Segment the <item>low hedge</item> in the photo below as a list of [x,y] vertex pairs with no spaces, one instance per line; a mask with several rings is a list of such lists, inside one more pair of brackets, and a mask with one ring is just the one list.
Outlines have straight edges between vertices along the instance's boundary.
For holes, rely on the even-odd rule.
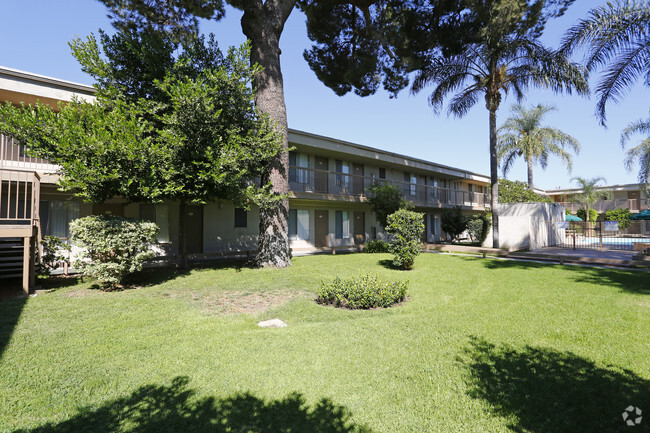
[[407,290],[407,282],[381,282],[374,276],[365,274],[359,277],[355,277],[348,279],[343,279],[336,277],[333,282],[327,283],[323,282],[317,293],[317,302],[323,304],[328,304],[343,308],[355,309],[386,308],[405,299]]
[[389,246],[388,242],[379,239],[377,240],[373,240],[367,242],[363,251],[367,253],[389,253]]

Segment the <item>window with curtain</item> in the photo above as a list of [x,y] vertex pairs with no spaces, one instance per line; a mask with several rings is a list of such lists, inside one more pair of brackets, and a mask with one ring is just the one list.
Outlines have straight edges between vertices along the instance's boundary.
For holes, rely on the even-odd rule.
[[309,210],[291,209],[289,211],[289,236],[290,240],[309,240]]
[[69,223],[79,217],[80,209],[80,203],[68,201],[52,201],[48,202],[41,202],[41,224],[44,235],[54,236],[62,238],[70,238]]
[[338,239],[347,239],[350,237],[349,224],[349,211],[335,211],[335,237]]

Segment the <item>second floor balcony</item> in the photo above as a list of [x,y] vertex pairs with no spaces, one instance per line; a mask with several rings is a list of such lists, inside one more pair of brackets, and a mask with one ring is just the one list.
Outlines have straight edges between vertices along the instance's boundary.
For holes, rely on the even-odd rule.
[[[600,200],[592,204],[591,208],[595,210],[599,213],[603,213],[612,210],[621,208],[628,209],[633,212],[639,212],[650,208],[650,199],[645,199],[624,199],[604,200]],[[561,202],[557,203],[573,213],[577,212],[579,209],[584,207],[583,205],[575,202]]]
[[443,207],[459,205],[463,206],[484,208],[489,205],[490,199],[487,193],[458,190],[416,183],[402,182],[352,174],[291,166],[290,171],[290,190],[294,193],[309,193],[348,197],[370,197],[369,189],[378,184],[392,184],[400,190],[404,199],[412,202],[418,206]]

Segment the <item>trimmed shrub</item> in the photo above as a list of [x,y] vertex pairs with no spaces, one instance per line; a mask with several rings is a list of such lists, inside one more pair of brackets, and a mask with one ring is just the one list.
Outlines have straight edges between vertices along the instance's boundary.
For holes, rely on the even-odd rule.
[[415,258],[420,253],[421,247],[421,238],[425,229],[423,219],[423,214],[404,209],[401,209],[396,212],[388,216],[388,224],[386,228],[386,232],[391,235],[389,246],[389,252],[394,255],[393,262],[394,266],[401,269],[407,270],[412,268]]
[[366,243],[364,248],[364,252],[369,253],[385,253],[389,252],[389,243],[382,240],[373,240]]
[[120,283],[125,275],[141,270],[144,261],[155,256],[150,247],[156,243],[156,236],[159,230],[155,223],[116,216],[88,216],[70,222],[70,231],[73,244],[84,249],[76,259],[74,266],[86,274],[99,280],[110,286],[114,287]]
[[444,209],[441,218],[441,229],[451,237],[451,242],[457,241],[460,236],[467,228],[468,218],[462,214],[462,210],[461,206],[455,206],[452,208]]
[[632,214],[629,209],[618,208],[618,209],[607,210],[605,220],[608,221],[618,221],[620,229],[625,229],[631,227],[631,218]]
[[469,235],[472,242],[480,245],[484,242],[487,237],[491,224],[490,220],[488,219],[486,215],[480,214],[475,214],[468,217],[467,227],[467,231]]
[[355,277],[348,279],[342,279],[338,276],[330,283],[321,282],[321,286],[317,291],[317,302],[323,304],[331,304],[339,307],[353,309],[367,309],[380,307],[386,308],[405,299],[408,282],[380,282],[376,276],[366,274],[359,277]]
[[[598,212],[595,210],[590,208],[589,211],[589,222],[596,222],[598,218]],[[576,215],[584,221],[587,221],[586,216],[586,212],[585,208],[580,208],[576,213]]]
[[36,264],[36,273],[40,276],[49,276],[51,271],[59,268],[60,264],[64,262],[69,265],[69,259],[65,252],[70,253],[71,247],[59,238],[55,236],[44,236],[41,241],[42,253],[41,262]]

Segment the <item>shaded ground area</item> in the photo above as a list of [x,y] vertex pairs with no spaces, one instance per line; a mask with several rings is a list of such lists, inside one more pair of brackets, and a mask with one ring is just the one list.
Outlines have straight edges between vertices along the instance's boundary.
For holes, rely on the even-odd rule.
[[[469,369],[470,396],[488,401],[497,414],[511,421],[508,427],[517,432],[616,432],[631,431],[622,418],[623,411],[630,406],[639,407],[645,414],[650,412],[650,382],[628,370],[615,367],[601,367],[588,360],[570,352],[562,352],[548,348],[527,346],[519,349],[508,345],[495,345],[478,338],[472,338],[464,356],[463,361]],[[633,432],[650,432],[650,422],[644,419],[632,428]]]
[[323,398],[313,406],[308,406],[300,393],[293,393],[282,399],[265,401],[249,393],[241,394],[229,398],[221,399],[210,397],[197,398],[194,391],[188,387],[188,377],[176,377],[169,386],[150,385],[141,387],[129,396],[110,401],[98,407],[84,408],[64,422],[47,424],[32,430],[21,430],[17,432],[48,433],[79,432],[105,433],[123,430],[142,433],[186,432],[237,433],[255,432],[263,433],[300,432],[323,433],[371,433],[370,429],[350,422],[351,413],[345,407],[337,405],[330,400]]
[[533,254],[549,254],[568,257],[582,257],[607,259],[630,260],[638,253],[638,251],[626,250],[607,250],[601,251],[593,249],[577,249],[553,247],[547,247],[529,251]]

